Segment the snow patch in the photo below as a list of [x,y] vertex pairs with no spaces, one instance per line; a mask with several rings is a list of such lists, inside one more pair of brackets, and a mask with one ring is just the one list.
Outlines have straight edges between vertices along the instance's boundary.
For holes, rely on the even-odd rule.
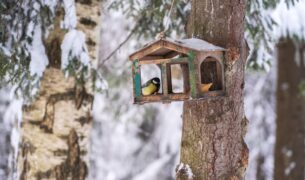
[[[249,122],[249,127],[245,139],[250,151],[249,154],[249,165],[246,171],[246,180],[256,180],[257,172],[260,171],[266,180],[273,180],[274,155],[275,133],[276,125],[275,120],[276,116],[275,107],[275,101],[276,99],[274,95],[276,88],[276,60],[275,63],[272,67],[271,71],[267,74],[256,73],[251,75],[247,74],[246,78],[245,95],[245,113]],[[258,170],[258,158],[262,158],[264,161]],[[261,127],[268,127],[267,129]]]
[[278,25],[274,27],[275,34],[277,38],[286,37],[291,37],[296,36],[301,39],[305,39],[305,20],[304,22],[305,13],[304,8],[305,10],[305,1],[301,1],[295,2],[294,6],[287,7],[285,0],[281,0],[277,7],[273,13],[272,16],[275,21]]
[[181,172],[180,171],[187,175],[188,179],[192,179],[194,178],[194,174],[193,174],[192,170],[188,164],[180,163],[178,167],[177,172]]
[[160,172],[161,170],[170,159],[171,157],[172,156],[166,155],[161,158],[156,160],[152,163],[141,173],[136,176],[133,180],[154,180],[158,179],[158,174],[157,176],[156,172]]
[[221,47],[216,46],[208,42],[201,39],[193,38],[188,39],[176,40],[166,39],[174,43],[182,46],[187,47],[200,51],[208,50],[211,51],[224,51],[225,49]]
[[285,156],[290,157],[292,157],[293,153],[293,151],[285,147],[282,149],[282,152]]
[[4,55],[9,56],[11,56],[11,53],[8,48],[0,44],[0,49],[3,51]]
[[13,99],[9,106],[4,115],[4,119],[5,123],[11,127],[7,127],[11,129],[12,129],[10,139],[12,150],[9,156],[8,160],[8,164],[10,171],[9,177],[12,177],[12,179],[20,179],[19,176],[20,174],[16,171],[17,167],[17,163],[16,165],[18,155],[18,151],[21,138],[21,132],[20,132],[22,117],[22,110],[23,100],[21,99]]
[[285,175],[288,176],[292,170],[296,167],[296,163],[295,162],[291,162],[285,170]]
[[301,50],[299,46],[299,43],[294,43],[296,51],[295,49],[295,51],[294,60],[297,66],[301,66],[301,61],[302,59],[300,50]]
[[156,138],[160,144],[159,147],[159,152],[161,155],[165,155],[169,153],[173,153],[173,154],[179,151],[179,144],[181,140],[181,132],[179,131],[182,127],[182,121],[181,114],[183,103],[181,102],[176,102],[176,103],[169,105],[164,105],[165,107],[164,108],[160,108],[159,111],[160,115],[159,115],[158,119],[161,119],[159,126],[157,127]]
[[53,14],[55,14],[55,9],[58,1],[56,0],[44,0],[44,4],[49,7]]
[[61,60],[61,68],[64,69],[68,66],[69,62],[74,58],[75,58],[80,61],[83,65],[88,66],[89,66],[90,59],[86,45],[86,39],[85,35],[82,31],[78,31],[78,30],[73,29],[69,31],[65,36],[61,46],[62,53]]
[[65,15],[63,23],[61,24],[63,29],[74,29],[76,27],[77,23],[77,18],[76,14],[75,1],[73,0],[64,0],[63,2],[65,13]]
[[290,86],[288,82],[284,82],[286,83],[282,83],[281,86],[281,90],[283,91],[287,91],[288,90]]
[[95,82],[96,91],[97,90],[99,91],[106,90],[109,88],[108,82],[102,78],[98,78]]
[[34,28],[34,32],[33,39],[30,49],[31,60],[30,65],[30,72],[32,76],[34,75],[38,75],[38,77],[41,77],[49,62],[48,63],[48,58],[45,51],[44,45],[42,41],[42,36],[41,29],[40,25]]

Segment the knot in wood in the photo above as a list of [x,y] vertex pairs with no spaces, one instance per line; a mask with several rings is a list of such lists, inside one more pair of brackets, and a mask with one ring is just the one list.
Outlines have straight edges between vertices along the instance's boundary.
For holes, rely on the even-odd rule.
[[234,64],[235,62],[236,61],[240,59],[240,52],[239,48],[234,47],[230,47],[226,53],[226,56],[225,54],[227,62],[230,63]]

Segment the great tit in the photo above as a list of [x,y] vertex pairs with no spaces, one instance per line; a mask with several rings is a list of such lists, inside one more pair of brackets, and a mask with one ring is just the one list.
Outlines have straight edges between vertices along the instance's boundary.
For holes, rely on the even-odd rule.
[[210,83],[206,84],[201,84],[201,91],[204,92],[208,92],[211,87],[213,84],[214,83]]
[[160,87],[160,79],[157,77],[155,77],[153,78],[148,81],[143,85],[142,86],[142,93],[144,96],[151,95],[158,92]]

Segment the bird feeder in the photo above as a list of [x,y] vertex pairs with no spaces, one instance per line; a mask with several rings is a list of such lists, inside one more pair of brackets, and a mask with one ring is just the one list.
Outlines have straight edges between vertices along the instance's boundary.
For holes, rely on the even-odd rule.
[[[214,45],[203,40],[194,38],[190,39],[177,40],[173,40],[166,38],[161,38],[144,46],[143,48],[135,52],[128,57],[132,63],[133,90],[134,98],[134,102],[140,104],[150,102],[160,102],[182,101],[192,99],[197,99],[209,97],[222,96],[225,94],[224,62],[224,57],[225,49]],[[142,82],[141,71],[142,67],[147,65],[157,65],[160,69],[161,91],[151,95],[143,96],[141,89],[141,85],[145,82]],[[173,92],[172,67],[174,65],[179,65],[181,68],[181,75],[183,79],[183,88],[182,92]]]

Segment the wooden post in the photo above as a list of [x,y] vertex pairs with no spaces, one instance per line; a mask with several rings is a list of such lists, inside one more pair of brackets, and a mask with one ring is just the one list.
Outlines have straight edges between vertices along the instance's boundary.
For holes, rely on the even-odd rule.
[[167,65],[166,63],[162,63],[161,66],[161,71],[162,81],[163,93],[163,97],[167,98],[168,94],[168,86],[167,71]]
[[190,51],[188,55],[189,67],[190,82],[191,92],[191,97],[196,98],[198,94],[197,90],[196,81],[195,69],[194,60],[195,57],[194,52]]
[[190,82],[189,69],[188,64],[184,64],[186,63],[182,64],[181,63],[181,67],[183,75],[183,81],[184,89],[184,93],[189,93],[190,89]]
[[173,93],[172,87],[172,83],[171,68],[171,64],[166,64],[167,74],[167,79],[168,89],[168,93],[171,94]]

